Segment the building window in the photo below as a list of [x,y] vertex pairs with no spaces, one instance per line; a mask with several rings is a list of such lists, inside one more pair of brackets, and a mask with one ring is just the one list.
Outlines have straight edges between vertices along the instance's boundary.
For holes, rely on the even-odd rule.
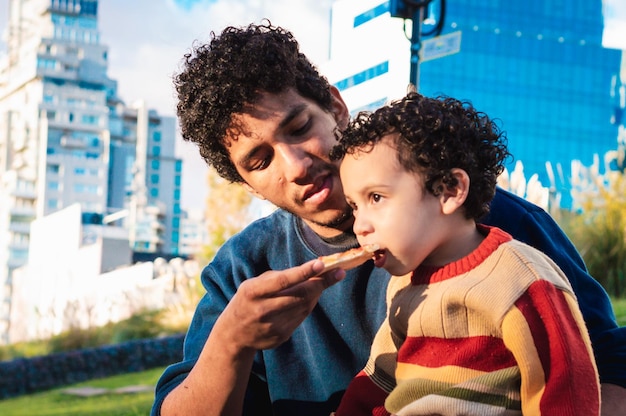
[[81,184],[75,184],[74,187],[74,191],[75,193],[79,193],[97,195],[99,194],[99,188],[97,185]]
[[57,61],[55,59],[45,58],[38,58],[37,62],[37,66],[38,68],[47,69],[55,69]]
[[82,118],[82,123],[85,124],[94,125],[98,125],[99,123],[99,117],[94,115],[83,115]]
[[369,68],[356,74],[352,76],[339,81],[335,85],[341,92],[347,89],[363,83],[386,73],[389,71],[389,63],[390,62],[386,61],[379,64]]
[[389,11],[389,1],[381,4],[358,15],[354,18],[353,27],[357,27]]

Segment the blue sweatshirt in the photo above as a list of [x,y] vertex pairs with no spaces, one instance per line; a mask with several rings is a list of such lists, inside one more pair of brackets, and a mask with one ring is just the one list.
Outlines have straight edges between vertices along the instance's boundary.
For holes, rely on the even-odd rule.
[[[275,349],[259,351],[256,356],[244,408],[244,415],[328,415],[336,409],[347,385],[366,362],[374,336],[385,315],[385,294],[389,277],[385,269],[376,269],[370,261],[350,271],[343,281],[325,290],[310,316],[298,327],[289,340]],[[282,210],[278,210],[269,216],[256,221],[224,244],[213,260],[202,272],[202,282],[207,292],[199,303],[185,340],[183,361],[169,366],[158,381],[152,415],[158,415],[164,397],[183,380],[191,370],[216,320],[241,282],[270,270],[280,270],[296,266],[315,258],[357,246],[355,236],[348,236],[342,241],[326,242],[313,233],[300,219]],[[626,328],[617,328],[608,296],[601,286],[587,273],[583,262],[575,248],[547,213],[534,205],[499,188],[492,204],[491,215],[483,222],[502,228],[516,238],[542,250],[561,267],[570,280],[577,296],[590,333],[602,382],[607,382],[626,386]]]

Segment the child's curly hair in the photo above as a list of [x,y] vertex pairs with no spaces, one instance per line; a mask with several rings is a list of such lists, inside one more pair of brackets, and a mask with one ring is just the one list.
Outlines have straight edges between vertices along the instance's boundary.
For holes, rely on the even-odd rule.
[[226,147],[229,139],[242,133],[243,126],[236,124],[233,115],[246,113],[257,102],[263,92],[277,94],[292,88],[302,96],[316,102],[321,108],[330,111],[332,101],[329,84],[326,78],[320,75],[316,67],[299,50],[299,45],[292,33],[265,20],[263,24],[251,24],[246,27],[226,27],[218,37],[213,31],[209,44],[194,44],[192,50],[184,56],[181,72],[174,76],[174,85],[178,98],[177,111],[183,139],[198,144],[200,154],[207,163],[215,168],[220,175],[231,182],[244,182],[230,158]]
[[357,151],[366,151],[385,136],[394,135],[399,163],[408,171],[418,173],[424,176],[425,189],[437,196],[441,191],[441,185],[453,187],[457,182],[450,172],[454,167],[464,170],[470,176],[470,190],[464,205],[466,217],[478,220],[489,212],[489,205],[494,195],[498,175],[503,172],[505,159],[511,156],[507,149],[505,133],[485,114],[474,109],[470,103],[447,97],[429,98],[412,91],[403,98],[372,112],[361,112],[351,121],[346,129],[337,133],[339,143],[331,151],[331,159],[338,160]]

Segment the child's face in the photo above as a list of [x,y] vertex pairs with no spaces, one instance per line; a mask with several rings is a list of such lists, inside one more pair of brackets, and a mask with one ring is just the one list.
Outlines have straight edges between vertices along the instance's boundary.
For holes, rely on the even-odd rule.
[[353,207],[355,216],[354,231],[361,245],[377,243],[384,254],[375,260],[376,267],[383,267],[393,275],[402,275],[412,271],[421,263],[438,264],[437,253],[445,244],[444,235],[445,222],[439,198],[424,190],[422,175],[406,171],[398,162],[396,150],[390,137],[386,136],[369,151],[345,155],[340,167],[340,175],[347,201]]

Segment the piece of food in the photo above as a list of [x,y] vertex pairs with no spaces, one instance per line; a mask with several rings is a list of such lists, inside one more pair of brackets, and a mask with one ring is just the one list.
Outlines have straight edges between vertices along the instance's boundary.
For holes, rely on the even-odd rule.
[[358,266],[366,262],[367,260],[372,259],[375,253],[380,247],[376,244],[372,244],[348,250],[344,252],[318,257],[324,263],[325,267],[322,273],[338,268],[348,270]]

